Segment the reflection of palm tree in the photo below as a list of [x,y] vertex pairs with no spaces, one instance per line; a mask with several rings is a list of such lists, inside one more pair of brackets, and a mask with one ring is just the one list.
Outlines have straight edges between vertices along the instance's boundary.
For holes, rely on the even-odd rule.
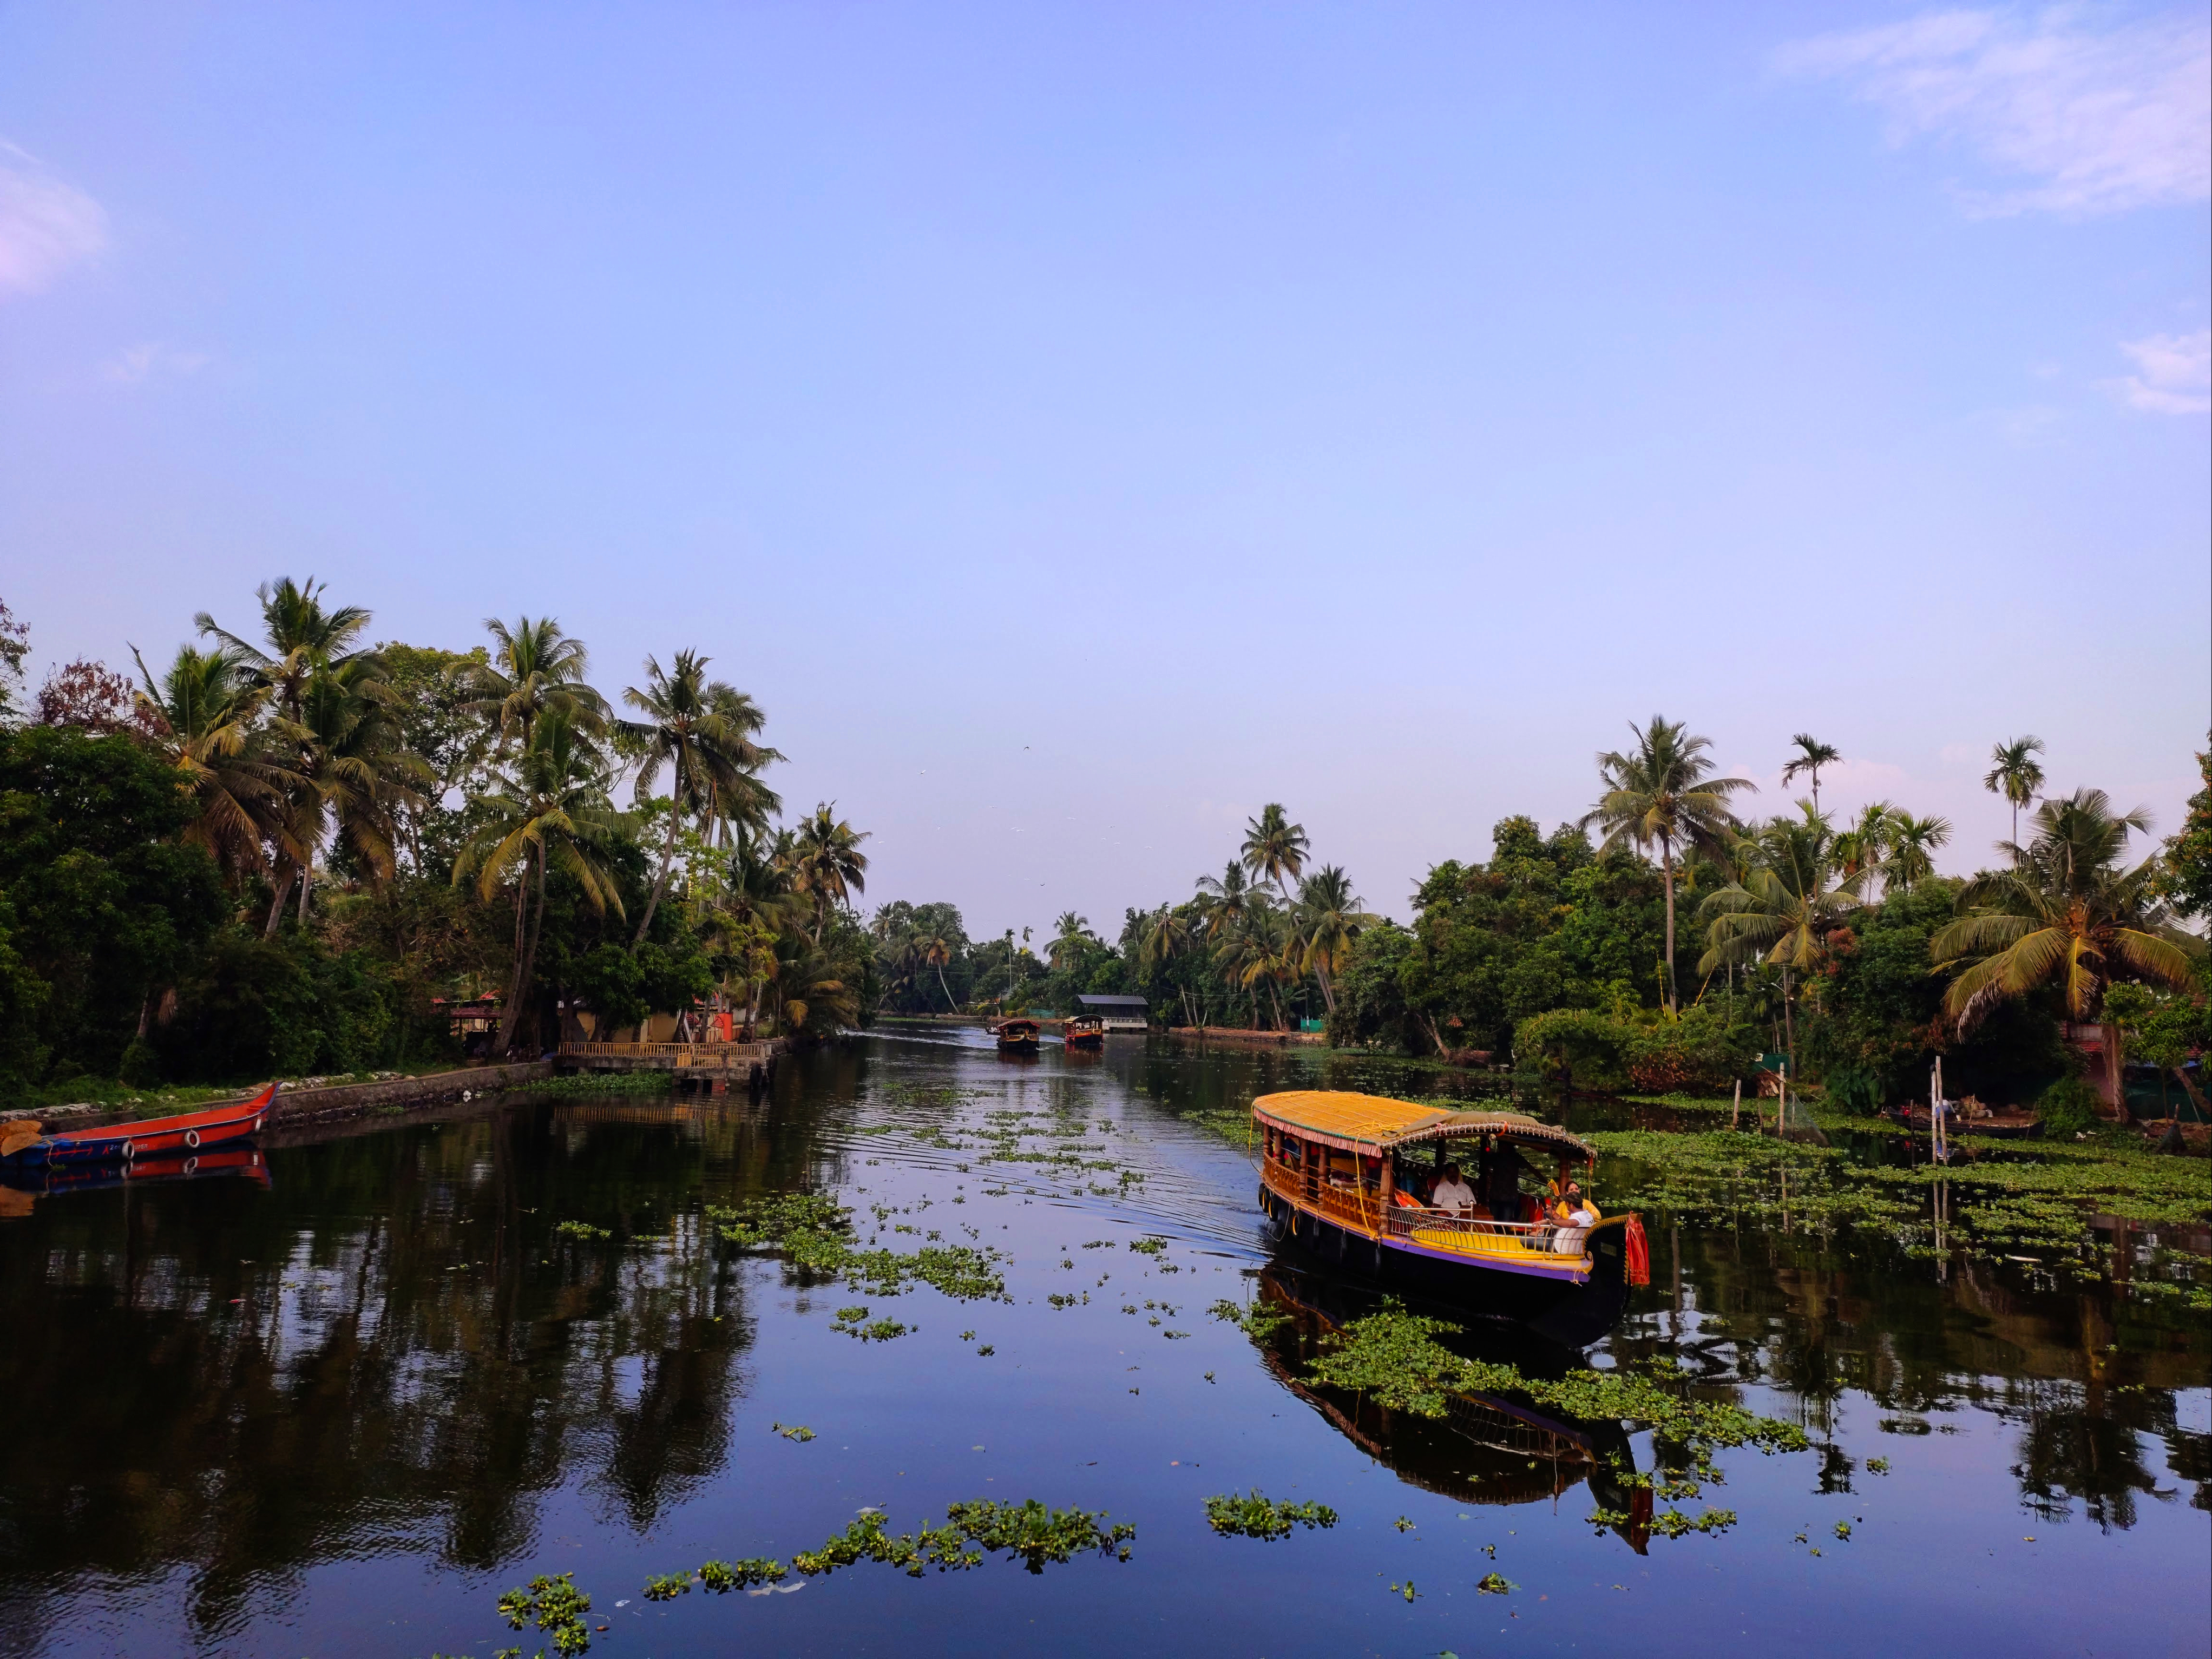
[[1729,807],[1731,794],[1756,786],[1744,779],[1712,779],[1709,738],[1687,733],[1685,723],[1669,723],[1656,714],[1646,727],[1630,726],[1638,741],[1632,751],[1607,751],[1597,757],[1604,792],[1595,807],[1581,821],[1584,829],[1595,823],[1605,830],[1601,850],[1627,840],[1641,849],[1656,842],[1660,850],[1665,896],[1667,996],[1669,1011],[1679,1009],[1674,978],[1676,848],[1695,848],[1722,857],[1735,819]]
[[708,659],[689,650],[678,652],[668,671],[650,656],[646,662],[647,687],[625,689],[624,701],[647,719],[618,723],[624,738],[643,747],[635,787],[642,799],[665,765],[671,770],[670,819],[660,863],[632,944],[641,944],[665,890],[674,861],[679,826],[687,813],[705,819],[747,815],[740,805],[762,787],[750,774],[773,756],[750,741],[763,720],[751,701],[723,683],[707,680]]
[[2019,842],[2019,811],[2032,802],[2045,781],[2045,773],[2035,757],[2045,750],[2041,738],[2030,735],[2000,743],[1993,747],[1991,769],[1984,778],[1984,788],[2006,799],[2012,807],[2012,842]]
[[1301,876],[1309,847],[1303,826],[1289,823],[1280,803],[1267,804],[1258,818],[1249,819],[1241,852],[1242,865],[1256,878],[1273,880],[1281,896],[1288,897],[1288,882]]
[[483,825],[457,858],[453,877],[456,885],[475,873],[480,896],[488,899],[501,882],[513,874],[526,895],[535,878],[535,900],[526,930],[518,939],[515,962],[496,1047],[502,1053],[511,1046],[531,992],[550,867],[558,863],[595,912],[623,913],[618,887],[599,851],[615,834],[617,817],[605,800],[605,768],[563,714],[547,713],[535,722],[532,745],[520,754],[499,787],[474,799]]
[[[2117,980],[2134,980],[2180,989],[2191,983],[2191,961],[2203,954],[2204,943],[2179,927],[2156,888],[2158,863],[2154,857],[2128,871],[2118,863],[2130,832],[2148,832],[2149,818],[2142,810],[2116,815],[2103,791],[2084,788],[2066,798],[2046,799],[2031,820],[2035,836],[2027,846],[2008,845],[2014,867],[1978,877],[1962,890],[1958,902],[1962,914],[1935,935],[1929,947],[1939,966],[1976,957],[1946,992],[1943,1012],[1963,1031],[1997,1001],[2052,986],[2061,990],[2069,1018],[2085,1022],[2099,1016],[2106,989]],[[2105,1048],[2108,1084],[2117,1102],[2121,1062],[2117,1031],[2108,1027]]]
[[1699,908],[1700,917],[1710,919],[1709,948],[1699,965],[1705,974],[1725,963],[1772,965],[1782,970],[1784,1026],[1792,1078],[1797,1074],[1794,1057],[1793,984],[1826,960],[1827,936],[1863,908],[1859,895],[1866,872],[1841,876],[1834,857],[1835,839],[1827,823],[1808,805],[1800,819],[1777,817],[1750,838],[1755,843],[1757,861],[1744,878],[1710,896]]
[[1800,752],[1783,768],[1782,780],[1786,785],[1801,774],[1809,775],[1814,810],[1819,811],[1820,770],[1822,767],[1840,763],[1842,757],[1835,746],[1816,740],[1808,734],[1802,732],[1795,735],[1791,740]]
[[1363,910],[1345,872],[1340,866],[1328,866],[1302,883],[1296,918],[1302,948],[1301,967],[1316,974],[1329,1014],[1335,1011],[1331,977],[1361,930],[1375,924],[1378,918]]
[[255,723],[266,694],[247,684],[235,651],[228,647],[204,652],[181,646],[174,662],[158,684],[134,649],[143,684],[137,700],[153,729],[155,744],[185,778],[184,787],[199,809],[180,837],[188,844],[203,845],[234,879],[267,868],[264,842],[276,834],[285,793],[301,780],[267,757]]
[[1900,811],[1893,816],[1888,855],[1881,867],[1887,882],[1908,893],[1915,884],[1926,880],[1934,874],[1932,851],[1947,844],[1953,830],[1948,820],[1940,816],[1919,817]]

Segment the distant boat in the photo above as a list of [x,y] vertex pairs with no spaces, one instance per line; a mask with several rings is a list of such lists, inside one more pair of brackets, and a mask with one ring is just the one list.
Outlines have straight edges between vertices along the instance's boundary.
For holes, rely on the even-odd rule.
[[19,1167],[56,1163],[118,1163],[127,1164],[156,1154],[190,1156],[211,1146],[250,1137],[263,1127],[277,1086],[273,1082],[251,1099],[192,1113],[51,1134],[33,1133],[28,1137],[0,1127],[0,1163]]
[[1039,1026],[1036,1021],[1024,1018],[1006,1019],[994,1029],[998,1049],[1000,1054],[1034,1054],[1039,1051]]
[[1064,1040],[1066,1047],[1072,1049],[1103,1049],[1105,1030],[1104,1019],[1096,1016],[1074,1016],[1066,1020],[1064,1029]]

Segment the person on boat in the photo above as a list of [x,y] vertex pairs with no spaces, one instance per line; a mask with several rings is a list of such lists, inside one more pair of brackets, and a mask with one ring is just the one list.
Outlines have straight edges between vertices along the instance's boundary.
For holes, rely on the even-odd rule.
[[1481,1155],[1479,1169],[1486,1206],[1492,1217],[1504,1222],[1519,1222],[1523,1215],[1520,1179],[1524,1173],[1534,1173],[1532,1167],[1510,1146],[1497,1145],[1494,1149]]
[[1476,1207],[1477,1196],[1474,1189],[1463,1181],[1459,1164],[1455,1162],[1447,1164],[1431,1196],[1431,1206],[1456,1214],[1470,1213]]
[[1559,1226],[1553,1236],[1551,1248],[1557,1254],[1580,1255],[1589,1233],[1600,1218],[1594,1205],[1584,1197],[1577,1182],[1569,1181],[1553,1212]]

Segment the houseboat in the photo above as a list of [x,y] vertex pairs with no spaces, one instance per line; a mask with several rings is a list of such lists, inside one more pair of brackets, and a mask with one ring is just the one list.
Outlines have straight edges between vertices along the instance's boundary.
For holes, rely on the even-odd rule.
[[[1261,1167],[1260,1206],[1282,1237],[1326,1261],[1482,1314],[1521,1321],[1559,1340],[1583,1346],[1611,1328],[1625,1309],[1629,1285],[1649,1283],[1648,1249],[1640,1219],[1633,1214],[1598,1218],[1587,1226],[1555,1218],[1543,1197],[1522,1191],[1522,1182],[1552,1167],[1555,1193],[1595,1166],[1595,1150],[1570,1132],[1519,1112],[1484,1110],[1455,1111],[1352,1092],[1301,1091],[1259,1097],[1251,1108]],[[1466,1192],[1434,1193],[1455,1167]]]
[[994,1029],[998,1051],[1003,1054],[1036,1054],[1039,1050],[1039,1026],[1036,1021],[1025,1018],[1014,1018],[1004,1020]]
[[1064,1042],[1069,1049],[1103,1049],[1105,1036],[1105,1024],[1103,1018],[1095,1016],[1078,1015],[1066,1019],[1064,1028]]

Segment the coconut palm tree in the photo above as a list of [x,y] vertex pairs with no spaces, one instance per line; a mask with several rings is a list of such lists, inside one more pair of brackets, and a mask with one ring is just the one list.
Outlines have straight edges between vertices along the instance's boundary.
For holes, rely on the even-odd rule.
[[1800,818],[1776,817],[1750,837],[1757,860],[1744,878],[1710,896],[1700,907],[1699,917],[1708,922],[1709,948],[1699,963],[1699,972],[1708,974],[1724,965],[1764,963],[1781,969],[1785,1036],[1791,1078],[1798,1075],[1794,1056],[1794,998],[1800,981],[1826,961],[1828,936],[1863,908],[1861,894],[1868,872],[1844,873],[1836,857],[1836,837],[1825,818],[1804,803]]
[[1887,854],[1880,869],[1889,884],[1908,893],[1915,884],[1934,875],[1933,851],[1948,843],[1953,830],[1948,820],[1940,816],[1917,817],[1900,811],[1893,816]]
[[303,583],[285,577],[257,588],[269,653],[219,627],[209,612],[198,613],[195,620],[198,631],[223,642],[259,686],[269,690],[277,712],[297,720],[311,679],[321,671],[343,668],[374,654],[356,647],[372,620],[372,612],[356,605],[327,608],[323,600],[328,586],[310,577]]
[[1101,943],[1085,918],[1071,911],[1063,913],[1054,921],[1055,935],[1048,948],[1047,956],[1053,968],[1057,970],[1080,957],[1084,945]]
[[[1856,823],[1836,836],[1836,858],[1846,874],[1866,871],[1869,884],[1886,872],[1884,861],[1890,849],[1901,814],[1887,801],[1872,803],[1863,809]],[[1870,884],[1865,896],[1870,902],[1876,896]]]
[[[1138,958],[1145,970],[1164,969],[1190,949],[1194,939],[1192,920],[1178,907],[1164,904],[1141,918],[1138,939]],[[1188,1023],[1202,1030],[1204,1025],[1202,1001],[1198,1014],[1194,1014],[1188,988],[1177,984]]]
[[1345,872],[1340,866],[1326,866],[1302,882],[1294,921],[1300,941],[1301,969],[1316,974],[1328,1013],[1334,1014],[1333,977],[1361,930],[1374,925],[1379,918],[1364,911]]
[[204,847],[234,881],[267,869],[264,841],[275,837],[286,794],[301,781],[268,756],[257,721],[268,694],[249,684],[238,653],[228,646],[204,652],[185,645],[158,683],[135,647],[132,651],[143,682],[136,699],[155,745],[184,777],[181,787],[194,798],[199,810],[181,834],[183,842]]
[[944,977],[944,969],[955,955],[955,945],[939,929],[923,929],[913,938],[912,946],[919,961],[933,970],[946,1003],[948,1012],[956,1011],[957,1006]]
[[868,832],[856,832],[849,823],[835,817],[835,802],[819,804],[781,846],[797,890],[807,896],[815,913],[815,936],[819,940],[832,908],[864,890],[868,857],[859,850],[860,843],[871,838]]
[[532,726],[540,714],[553,710],[567,718],[576,732],[593,739],[605,735],[610,714],[604,698],[586,682],[589,654],[582,641],[566,635],[558,622],[550,617],[533,619],[524,614],[512,627],[497,618],[486,618],[483,624],[496,643],[491,663],[476,668],[469,678],[472,710],[487,720],[497,741],[528,747]]
[[1668,722],[1656,714],[1646,727],[1630,726],[1638,741],[1631,751],[1603,751],[1597,757],[1603,792],[1595,807],[1580,821],[1583,828],[1598,824],[1604,831],[1601,851],[1628,841],[1640,850],[1658,845],[1665,896],[1667,997],[1669,1012],[1679,1012],[1674,973],[1676,921],[1676,859],[1678,849],[1697,849],[1717,858],[1726,856],[1728,836],[1736,823],[1729,800],[1736,792],[1757,788],[1747,779],[1711,777],[1710,739],[1687,733],[1686,724]]
[[328,813],[335,809],[347,839],[356,843],[373,876],[380,878],[391,871],[389,810],[398,800],[385,786],[421,775],[389,711],[384,662],[358,645],[373,617],[364,607],[325,605],[326,584],[287,577],[258,588],[268,651],[220,628],[208,612],[196,617],[198,630],[221,641],[253,687],[268,694],[270,738],[283,747],[283,767],[295,779],[272,826],[280,874],[264,934],[273,935],[295,881],[299,885],[299,915],[306,918],[315,857],[322,846]]
[[625,688],[624,702],[647,718],[617,722],[618,732],[641,750],[635,787],[639,800],[646,799],[665,765],[672,773],[669,822],[658,871],[631,946],[642,943],[665,893],[675,859],[679,830],[687,815],[709,824],[745,799],[758,785],[749,775],[772,757],[750,741],[759,711],[731,686],[706,678],[708,659],[690,649],[678,652],[665,672],[653,657],[646,659],[647,688]]
[[514,878],[521,894],[536,891],[526,928],[520,928],[514,963],[497,1042],[501,1053],[511,1047],[532,989],[550,868],[558,866],[574,880],[594,913],[623,915],[618,886],[600,852],[617,834],[621,823],[607,799],[608,773],[605,763],[564,714],[547,709],[534,720],[531,745],[517,754],[495,788],[474,800],[482,824],[456,860],[453,879],[457,886],[474,874],[480,896],[487,900],[502,882]]
[[[1940,968],[1970,962],[1945,994],[1944,1013],[1963,1033],[1998,1001],[2048,988],[2059,991],[2069,1018],[2085,1023],[2100,1018],[2106,988],[2121,980],[2181,989],[2192,982],[2192,963],[2204,955],[2204,943],[2179,927],[2158,890],[2159,863],[2154,856],[2128,870],[2120,864],[2130,833],[2149,833],[2150,819],[2142,809],[2116,814],[2106,793],[2085,787],[2064,798],[2046,799],[2030,820],[2034,836],[2026,847],[2008,843],[2014,867],[1978,876],[1960,892],[1959,915],[1930,939],[1931,956]],[[2122,1060],[2117,1030],[2107,1025],[2104,1047],[2108,1099],[2117,1101]]]
[[1995,744],[1991,757],[1993,764],[1983,781],[1986,790],[2003,796],[2012,807],[2012,842],[2019,841],[2019,813],[2023,807],[2031,804],[2045,782],[2045,772],[2035,757],[2045,751],[2041,738],[2030,735]]
[[1819,789],[1820,768],[1840,763],[1842,757],[1834,746],[1817,740],[1806,732],[1794,734],[1791,741],[1799,752],[1783,769],[1782,780],[1786,785],[1802,774],[1809,775],[1813,808],[1816,813],[1819,810]]
[[1308,850],[1308,839],[1302,826],[1290,823],[1280,803],[1268,803],[1256,818],[1249,819],[1241,852],[1243,866],[1256,878],[1273,880],[1282,897],[1289,897],[1288,882],[1301,876]]

